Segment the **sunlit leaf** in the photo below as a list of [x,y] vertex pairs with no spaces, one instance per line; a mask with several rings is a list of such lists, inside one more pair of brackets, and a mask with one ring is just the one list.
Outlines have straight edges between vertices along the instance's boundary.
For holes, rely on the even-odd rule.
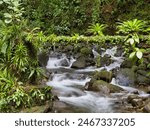
[[131,57],[131,59],[135,56],[136,52],[132,52],[129,56],[130,59]]
[[143,55],[144,54],[140,51],[136,52],[136,55],[138,59],[141,59]]
[[5,23],[7,23],[7,24],[12,22],[12,19],[5,19]]
[[35,72],[36,71],[32,70],[28,78],[30,79]]
[[134,43],[134,39],[132,38],[130,38],[126,41],[129,42],[132,46]]
[[8,13],[4,13],[4,17],[7,18],[12,18],[12,15]]

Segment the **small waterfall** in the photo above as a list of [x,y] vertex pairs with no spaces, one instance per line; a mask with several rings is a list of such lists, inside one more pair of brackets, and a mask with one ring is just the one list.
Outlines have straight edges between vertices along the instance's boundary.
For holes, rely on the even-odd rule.
[[[113,84],[119,86],[125,90],[125,92],[121,93],[115,93],[111,95],[101,95],[100,93],[96,92],[86,91],[84,87],[86,83],[90,81],[91,79],[88,72],[92,72],[96,71],[107,70],[109,71],[116,68],[120,66],[123,61],[123,57],[122,56],[118,57],[115,56],[117,49],[115,46],[114,48],[110,49],[108,49],[101,54],[93,49],[92,51],[94,55],[94,57],[101,56],[109,55],[110,57],[114,62],[110,65],[97,68],[96,66],[90,66],[86,68],[82,69],[72,69],[71,67],[72,63],[76,60],[72,57],[67,57],[64,53],[60,56],[50,56],[47,66],[46,66],[49,71],[52,71],[51,77],[47,84],[48,85],[53,87],[53,91],[58,95],[59,101],[66,103],[66,104],[80,108],[86,112],[116,112],[117,110],[115,109],[116,105],[115,102],[119,101],[117,95],[122,96],[127,95],[136,91],[141,95],[139,96],[147,96],[144,92],[132,87],[126,86],[122,86],[118,84],[115,78],[113,78],[111,84]],[[53,71],[53,70],[57,70],[58,71]],[[68,71],[68,70],[72,70],[73,71]],[[61,70],[65,68],[65,70]],[[71,111],[74,112],[74,110]]]
[[115,56],[115,55],[117,51],[117,47],[113,47],[112,49],[108,49],[101,54],[101,55],[96,51],[93,49],[92,50],[93,54],[95,58],[98,56],[102,56],[103,58],[106,54],[109,55],[114,62],[107,66],[105,66],[98,68],[94,66],[88,67],[84,69],[80,69],[75,71],[78,72],[91,72],[104,70],[104,69],[108,71],[112,70],[118,67],[120,67],[121,63],[122,63],[124,58],[122,56],[118,57]]
[[46,68],[51,69],[56,69],[61,67],[64,68],[70,68],[72,64],[72,63],[76,60],[72,57],[71,56],[69,60],[66,56],[67,55],[63,55],[59,58],[55,57],[49,57],[49,58]]

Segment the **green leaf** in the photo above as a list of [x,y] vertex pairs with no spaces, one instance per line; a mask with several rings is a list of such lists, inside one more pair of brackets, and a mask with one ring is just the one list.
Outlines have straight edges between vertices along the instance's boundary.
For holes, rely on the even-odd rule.
[[0,5],[3,4],[3,1],[0,1]]
[[131,59],[135,56],[136,52],[132,52],[129,56],[130,59],[131,57]]
[[15,103],[17,104],[15,105],[20,106],[21,103],[20,100]]
[[33,70],[32,70],[28,78],[29,80],[31,78],[35,71]]
[[6,54],[6,51],[8,46],[5,42],[2,46],[1,51],[3,54]]
[[134,39],[138,44],[139,42],[139,38],[138,37]]
[[136,52],[136,55],[138,59],[141,59],[143,55],[144,54],[140,51]]
[[12,19],[5,19],[5,23],[7,24],[12,22]]
[[132,38],[130,38],[126,41],[129,42],[132,46],[134,43],[134,39]]
[[12,15],[8,13],[4,13],[4,17],[7,18],[12,18]]

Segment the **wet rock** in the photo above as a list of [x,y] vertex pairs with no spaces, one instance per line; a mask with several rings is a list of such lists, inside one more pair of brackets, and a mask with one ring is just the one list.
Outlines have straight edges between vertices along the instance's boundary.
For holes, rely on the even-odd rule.
[[113,64],[112,58],[111,60],[111,56],[106,54],[107,55],[103,55],[105,56],[100,58],[100,63],[101,67],[107,65],[105,66],[109,66],[112,62]]
[[129,95],[127,99],[127,102],[130,103],[135,99],[138,99],[139,98],[138,95]]
[[137,94],[138,96],[139,92],[140,91],[136,90],[130,93],[135,94]]
[[69,63],[67,59],[63,59],[63,61],[62,59],[60,63],[61,65],[62,66],[69,66]]
[[119,85],[126,86],[134,86],[135,80],[135,73],[132,69],[128,68],[123,68],[119,70],[117,74],[116,79]]
[[131,102],[132,106],[135,107],[142,107],[143,103],[142,99],[138,98],[140,99],[133,99]]
[[94,59],[90,57],[89,56],[86,60],[86,66],[94,66],[95,64]]
[[113,93],[122,91],[123,89],[115,85],[110,84],[102,80],[91,80],[88,85],[88,88],[86,83],[86,86],[87,90],[92,91],[101,92],[99,93],[106,94]]
[[121,67],[122,68],[131,68],[134,64],[135,63],[131,61],[133,60],[127,59],[126,59],[122,62]]
[[74,68],[81,69],[86,67],[86,59],[83,57],[78,58],[72,65],[71,68]]
[[40,66],[45,67],[46,66],[49,59],[49,55],[45,52],[38,54],[38,59]]
[[147,93],[150,94],[150,86],[148,87],[147,88]]
[[95,80],[103,80],[109,83],[111,82],[112,78],[112,72],[110,71],[106,71],[105,70],[98,72],[99,71],[95,72],[95,73],[93,77]]
[[115,55],[117,57],[123,56],[122,55],[124,51],[122,47],[117,47],[117,51]]
[[85,47],[84,47],[80,49],[80,51],[82,55],[87,57],[88,56],[94,55],[93,54],[91,48]]
[[52,112],[57,113],[73,113],[71,112],[78,113],[87,113],[88,111],[84,108],[80,107],[76,107],[61,101],[55,101],[54,103]]
[[67,53],[74,50],[74,46],[69,44],[70,45],[65,46],[63,50],[63,52],[66,52]]

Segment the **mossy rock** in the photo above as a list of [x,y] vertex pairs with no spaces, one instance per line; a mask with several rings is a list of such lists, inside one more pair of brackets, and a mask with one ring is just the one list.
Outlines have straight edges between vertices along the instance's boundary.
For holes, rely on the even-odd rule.
[[110,84],[102,80],[97,80],[93,81],[89,81],[93,83],[89,83],[89,87],[88,85],[87,90],[92,91],[99,92],[103,94],[107,94],[120,92],[124,90],[123,89],[115,85]]
[[86,67],[86,59],[83,57],[78,58],[72,65],[71,68],[74,68],[81,69]]
[[132,68],[133,65],[134,67],[135,63],[130,59],[126,59],[122,62],[121,67],[122,68]]
[[84,56],[88,56],[92,55],[92,51],[91,48],[85,47],[84,47],[80,49],[80,53]]
[[103,80],[109,83],[110,83],[112,79],[112,75],[113,75],[111,71],[106,71],[104,70],[99,72],[97,71],[95,72],[93,78],[96,80]]
[[103,56],[105,57],[101,57],[100,60],[101,67],[106,66],[104,65],[109,66],[112,62],[113,64],[113,60],[111,58],[111,56],[110,56],[106,54],[106,55]]

